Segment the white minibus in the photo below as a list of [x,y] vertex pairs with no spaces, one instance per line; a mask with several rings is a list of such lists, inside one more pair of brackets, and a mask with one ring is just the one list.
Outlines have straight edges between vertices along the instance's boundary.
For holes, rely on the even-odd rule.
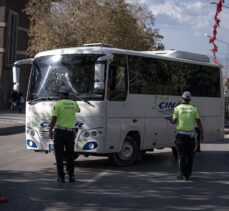
[[70,97],[77,101],[82,111],[77,114],[75,146],[75,155],[92,155],[107,156],[118,165],[127,166],[132,164],[141,157],[143,153],[156,149],[173,148],[174,154],[175,126],[170,121],[174,107],[180,103],[182,91],[189,90],[192,94],[192,103],[198,107],[205,131],[205,141],[209,142],[224,139],[224,106],[223,81],[221,69],[218,65],[212,64],[207,56],[193,53],[173,50],[167,51],[157,51],[141,52],[114,48],[106,44],[96,43],[80,47],[50,50],[38,53],[34,58],[15,62],[13,73],[14,87],[19,86],[20,66],[28,63],[32,65],[26,100],[26,145],[28,150],[49,152],[53,150],[53,140],[49,139],[48,132],[53,103],[57,100],[56,91],[60,85],[67,85],[71,92]]

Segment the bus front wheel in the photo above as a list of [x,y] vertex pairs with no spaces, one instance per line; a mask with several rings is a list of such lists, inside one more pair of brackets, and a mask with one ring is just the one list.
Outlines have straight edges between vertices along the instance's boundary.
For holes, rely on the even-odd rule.
[[121,151],[120,152],[112,153],[109,157],[116,165],[121,166],[128,166],[132,164],[136,161],[138,154],[139,151],[138,148],[137,144],[134,138],[129,136],[127,136],[124,141],[122,145]]

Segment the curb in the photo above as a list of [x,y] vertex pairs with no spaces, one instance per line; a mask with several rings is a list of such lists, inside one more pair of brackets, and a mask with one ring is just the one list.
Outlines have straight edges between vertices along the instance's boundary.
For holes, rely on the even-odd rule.
[[4,135],[8,135],[20,133],[25,132],[25,125],[15,125],[17,126],[13,126],[0,128],[0,136]]

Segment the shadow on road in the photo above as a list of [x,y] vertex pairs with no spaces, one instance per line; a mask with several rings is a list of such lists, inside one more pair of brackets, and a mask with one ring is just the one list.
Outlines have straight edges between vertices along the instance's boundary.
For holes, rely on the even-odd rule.
[[0,176],[0,187],[1,193],[9,199],[8,203],[0,205],[0,209],[9,211],[14,210],[85,210],[92,210],[105,211],[109,210],[128,211],[154,210],[158,211],[177,210],[199,210],[203,211],[216,210],[228,210],[229,188],[229,164],[228,166],[229,155],[229,151],[211,151],[204,151],[195,155],[193,177],[191,181],[176,181],[177,167],[177,162],[173,157],[172,152],[154,153],[148,153],[144,156],[143,160],[130,167],[119,167],[113,166],[107,158],[96,158],[98,159],[83,158],[75,162],[76,168],[76,183],[66,183],[64,184],[55,182],[56,176],[56,166],[50,163],[50,168],[42,169],[38,171],[27,171],[22,169],[21,171],[9,171],[2,170]]

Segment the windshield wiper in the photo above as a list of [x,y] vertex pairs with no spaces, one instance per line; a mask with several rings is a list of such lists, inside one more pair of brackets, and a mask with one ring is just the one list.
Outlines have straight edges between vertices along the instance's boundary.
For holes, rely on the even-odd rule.
[[79,100],[83,101],[89,105],[93,107],[95,107],[93,104],[86,100],[80,97],[74,93],[69,93]]
[[60,98],[58,97],[39,97],[37,98],[36,98],[32,100],[31,99],[28,103],[31,105],[33,105],[39,102],[44,101],[50,101],[55,100]]

